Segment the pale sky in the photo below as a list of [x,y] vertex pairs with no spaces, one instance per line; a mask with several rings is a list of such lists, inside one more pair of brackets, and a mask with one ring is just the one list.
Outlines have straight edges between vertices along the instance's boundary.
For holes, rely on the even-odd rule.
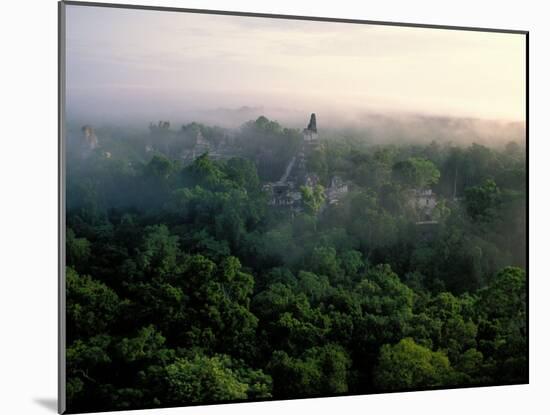
[[106,8],[67,5],[67,112],[82,117],[144,117],[145,121],[192,111],[246,106],[283,109],[290,111],[350,113],[372,111],[408,112],[517,121],[525,121],[525,35],[514,34],[307,21]]

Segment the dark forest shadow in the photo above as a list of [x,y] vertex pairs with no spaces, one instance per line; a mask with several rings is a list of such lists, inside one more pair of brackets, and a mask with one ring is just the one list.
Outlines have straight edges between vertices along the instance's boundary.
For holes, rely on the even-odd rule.
[[35,398],[34,401],[37,404],[51,411],[56,413],[57,411],[57,399],[53,398]]

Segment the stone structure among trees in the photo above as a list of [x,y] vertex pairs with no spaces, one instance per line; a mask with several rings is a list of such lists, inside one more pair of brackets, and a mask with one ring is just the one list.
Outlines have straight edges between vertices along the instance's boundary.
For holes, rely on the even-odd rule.
[[264,186],[264,190],[268,191],[270,195],[269,204],[273,206],[289,207],[296,211],[301,211],[304,209],[303,188],[316,189],[312,194],[316,194],[322,198],[320,205],[321,211],[325,203],[332,204],[337,204],[341,197],[348,192],[348,186],[344,183],[340,177],[333,177],[330,181],[330,186],[325,190],[321,184],[321,178],[315,172],[309,171],[307,160],[320,145],[318,135],[316,117],[315,113],[312,113],[307,128],[303,128],[302,135],[303,139],[300,148],[296,154],[289,162],[281,179],[274,183],[269,183]]
[[438,201],[436,194],[432,189],[426,188],[424,189],[413,189],[408,192],[408,203],[418,213],[418,219],[417,224],[437,224],[437,219],[436,209]]

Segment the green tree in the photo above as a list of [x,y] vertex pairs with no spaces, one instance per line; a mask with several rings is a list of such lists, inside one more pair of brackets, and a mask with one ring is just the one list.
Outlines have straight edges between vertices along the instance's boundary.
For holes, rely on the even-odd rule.
[[155,155],[149,162],[146,167],[146,174],[152,177],[161,178],[166,179],[175,169],[175,167],[171,161],[166,157],[162,155]]
[[319,246],[313,249],[310,260],[310,269],[320,275],[326,275],[332,282],[342,280],[344,272],[341,268],[336,250],[333,247]]
[[361,252],[354,250],[347,250],[340,255],[340,265],[343,270],[347,276],[352,277],[356,277],[359,272],[365,265],[362,256]]
[[74,232],[71,228],[67,228],[66,235],[66,264],[73,267],[78,266],[83,267],[87,265],[88,260],[91,254],[91,245],[89,241],[85,238],[77,238]]
[[98,281],[87,275],[81,276],[73,269],[69,267],[66,271],[66,285],[67,305],[66,310],[67,316],[68,338],[72,339],[101,333],[108,329],[118,318],[124,304],[115,292],[106,285]]
[[181,287],[188,295],[187,312],[187,330],[181,330],[179,335],[186,345],[199,347],[213,352],[220,351],[230,352],[235,356],[249,356],[254,353],[253,345],[258,319],[249,311],[250,296],[252,292],[254,281],[252,276],[242,271],[240,262],[235,257],[228,257],[222,263],[218,265],[200,255],[195,255],[187,258],[183,265],[181,273],[177,277],[175,284]]
[[319,211],[323,205],[325,198],[324,189],[322,185],[318,184],[314,187],[308,186],[301,186],[300,189],[302,197],[306,212],[312,215],[316,215]]
[[487,288],[480,290],[479,309],[479,349],[489,360],[493,367],[494,381],[503,383],[526,382],[528,378],[527,373],[527,356],[528,350],[527,346],[526,289],[526,272],[518,267],[506,267],[497,273],[493,280]]
[[268,368],[273,378],[274,395],[286,398],[320,396],[333,394],[344,393],[348,391],[348,373],[351,362],[346,352],[340,346],[329,344],[324,346],[307,349],[300,358],[293,358],[283,351],[275,351],[269,364]]
[[90,394],[99,382],[108,381],[102,377],[108,372],[109,366],[112,362],[109,350],[112,340],[109,335],[100,334],[89,338],[85,340],[78,339],[67,347],[66,356],[67,384],[67,398],[69,403],[77,402],[81,399],[85,398],[85,394]]
[[434,352],[424,347],[417,344],[410,338],[405,338],[393,346],[388,344],[381,347],[378,364],[375,370],[375,385],[381,390],[403,390],[428,387],[451,386],[455,375],[446,356],[441,352]]
[[136,259],[139,267],[147,276],[151,277],[156,276],[163,277],[176,271],[179,252],[178,241],[178,237],[170,234],[169,229],[164,225],[153,225],[145,228],[142,242],[139,247]]
[[406,160],[396,163],[393,167],[392,172],[394,180],[407,187],[414,188],[428,188],[437,183],[440,177],[440,173],[436,166],[429,160],[415,157],[412,157]]
[[228,400],[241,400],[247,398],[248,385],[240,381],[234,372],[229,368],[230,364],[229,358],[225,356],[219,356],[209,357],[196,355],[193,359],[180,358],[166,367],[166,380],[168,387],[168,403],[173,404],[198,403],[220,402]]
[[481,185],[467,188],[465,192],[465,203],[468,214],[476,221],[480,221],[484,220],[489,221],[493,219],[497,213],[497,209],[501,201],[501,193],[495,182],[492,180],[488,179]]

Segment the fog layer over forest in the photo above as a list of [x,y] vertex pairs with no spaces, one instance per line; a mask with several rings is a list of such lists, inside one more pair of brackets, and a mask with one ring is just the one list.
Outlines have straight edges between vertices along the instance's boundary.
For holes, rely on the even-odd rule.
[[116,125],[77,121],[67,127],[67,395],[69,411],[131,409],[246,400],[298,398],[450,387],[527,383],[526,259],[526,157],[523,125],[444,117],[367,115],[347,123],[321,114],[296,114],[281,122],[253,107],[235,111],[220,110],[182,121],[164,119]]
[[[317,113],[323,121],[323,129],[319,133],[322,138],[329,139],[336,137],[356,137],[365,143],[376,144],[426,144],[434,141],[440,144],[452,144],[464,146],[476,143],[492,147],[501,147],[512,140],[522,146],[525,142],[525,122],[519,121],[458,117],[420,113],[409,113],[370,111],[351,111],[347,114],[330,111]],[[265,114],[289,128],[303,128],[304,120],[308,113],[302,110],[291,110],[280,108],[266,108],[262,106],[243,106],[235,108],[217,108],[155,113],[147,112],[150,120],[166,119],[171,121],[174,126],[196,122],[229,129],[238,129],[248,121],[256,119]],[[136,131],[141,130],[147,131],[147,124],[143,122],[144,116],[138,113],[116,116],[112,114],[92,115],[88,113],[86,116],[72,115],[70,125],[74,128],[90,123],[98,127],[127,127]]]

